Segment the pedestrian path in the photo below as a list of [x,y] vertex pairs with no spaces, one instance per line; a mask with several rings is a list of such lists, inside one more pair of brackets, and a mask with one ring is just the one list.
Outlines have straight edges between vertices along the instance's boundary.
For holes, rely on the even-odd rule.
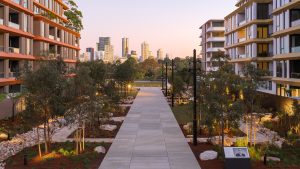
[[132,106],[114,141],[102,163],[99,169],[200,169],[199,165],[186,140],[167,102],[159,88],[141,88],[141,89]]

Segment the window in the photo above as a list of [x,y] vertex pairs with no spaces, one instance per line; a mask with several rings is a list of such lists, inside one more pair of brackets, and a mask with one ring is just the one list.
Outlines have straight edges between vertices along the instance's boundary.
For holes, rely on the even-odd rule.
[[262,38],[260,39],[268,38],[268,26],[258,26],[257,31],[257,38]]
[[258,51],[257,49],[258,53],[258,57],[268,57],[269,55],[268,44],[259,44],[257,45]]
[[257,6],[257,19],[269,19],[269,12],[268,14],[269,10],[269,4],[265,3],[258,3]]

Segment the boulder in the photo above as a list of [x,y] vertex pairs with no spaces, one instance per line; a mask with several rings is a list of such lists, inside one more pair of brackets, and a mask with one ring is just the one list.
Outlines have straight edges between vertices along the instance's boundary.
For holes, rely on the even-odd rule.
[[0,161],[0,169],[4,169],[5,167],[5,163],[1,163]]
[[[280,158],[276,157],[273,157],[270,156],[269,158],[268,156],[266,160],[268,161],[279,162],[281,161]],[[262,157],[261,159],[263,162],[264,158],[264,157]]]
[[0,139],[7,139],[8,137],[9,136],[5,133],[0,133]]
[[187,123],[187,124],[183,126],[183,129],[187,131],[191,131],[192,127],[192,123]]
[[108,124],[104,125],[100,125],[102,126],[100,127],[102,130],[113,131],[116,129],[117,129],[117,125],[113,125]]
[[112,117],[111,120],[115,122],[121,122],[125,120],[125,117]]
[[102,146],[97,146],[99,147],[95,147],[94,151],[100,153],[105,154],[106,153],[106,149]]
[[206,161],[209,160],[213,160],[217,158],[218,154],[217,152],[210,150],[208,151],[206,151],[200,154],[200,160]]
[[279,141],[281,140],[277,141],[276,141],[273,143],[276,147],[281,148],[282,148],[283,141]]

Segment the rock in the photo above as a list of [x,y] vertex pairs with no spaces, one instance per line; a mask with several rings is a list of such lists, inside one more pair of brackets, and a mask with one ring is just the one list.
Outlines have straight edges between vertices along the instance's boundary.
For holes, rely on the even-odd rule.
[[233,142],[231,138],[225,138],[224,141],[224,146],[229,147],[233,145]]
[[102,130],[113,131],[116,129],[117,129],[117,125],[112,125],[109,124],[105,125],[101,125],[101,127],[100,127]]
[[197,138],[198,143],[207,143],[208,142],[208,138]]
[[121,122],[125,120],[125,117],[112,117],[111,120],[115,122]]
[[[276,157],[270,157],[272,156],[268,157],[267,156],[267,161],[269,161],[280,162],[281,161],[280,158]],[[264,158],[264,157],[262,157],[261,159],[263,162]]]
[[276,147],[281,148],[282,148],[282,146],[283,142],[279,140],[280,141],[276,141],[273,143]]
[[0,169],[4,169],[5,167],[5,163],[1,163],[0,161]]
[[187,123],[187,124],[183,126],[183,129],[187,131],[191,131],[192,127],[192,123]]
[[217,152],[210,150],[208,151],[206,151],[200,154],[200,159],[204,161],[209,160],[213,160],[217,158],[218,154]]
[[94,151],[98,152],[99,153],[105,154],[106,153],[106,149],[102,146],[97,146],[99,147],[95,147]]
[[4,133],[0,133],[0,139],[7,139],[8,137],[8,135]]

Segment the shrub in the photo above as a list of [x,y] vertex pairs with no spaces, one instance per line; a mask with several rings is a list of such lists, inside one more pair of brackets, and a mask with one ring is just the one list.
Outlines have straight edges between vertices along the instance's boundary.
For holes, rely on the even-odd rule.
[[248,145],[247,138],[237,138],[236,141],[235,146],[238,147],[246,147]]

